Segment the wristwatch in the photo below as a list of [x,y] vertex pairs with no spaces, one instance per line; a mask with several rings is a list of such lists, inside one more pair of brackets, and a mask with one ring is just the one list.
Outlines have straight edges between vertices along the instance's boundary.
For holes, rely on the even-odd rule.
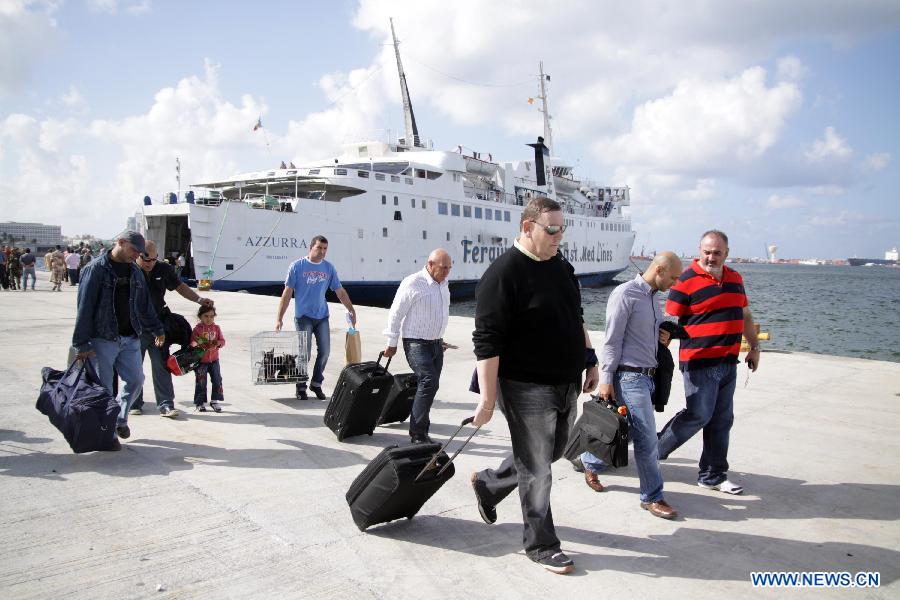
[[753,351],[759,351],[760,349],[760,345],[758,344],[754,344],[756,345],[751,345],[750,350]]

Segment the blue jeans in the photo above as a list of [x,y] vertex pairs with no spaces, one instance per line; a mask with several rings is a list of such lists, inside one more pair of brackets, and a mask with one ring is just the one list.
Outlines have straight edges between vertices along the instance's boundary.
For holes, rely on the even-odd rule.
[[98,338],[91,338],[92,347],[95,352],[91,359],[102,384],[112,393],[114,389],[113,381],[116,374],[122,381],[118,395],[120,410],[116,425],[123,425],[127,423],[128,411],[132,403],[144,382],[144,377],[140,349],[140,339],[136,336],[123,336],[114,341]]
[[552,480],[551,463],[562,457],[576,412],[576,400],[580,391],[580,384],[544,385],[500,378],[497,404],[508,422],[512,446],[512,456],[505,458],[497,469],[487,469],[476,474],[480,499],[495,506],[518,487],[524,522],[523,544],[526,554],[533,559],[540,559],[560,551],[560,542],[555,532],[550,503],[550,496]]
[[207,372],[212,383],[212,389],[210,397],[211,401],[217,402],[224,400],[224,394],[223,383],[219,361],[216,360],[208,363],[200,363],[195,371],[196,382],[195,385],[194,404],[198,406],[205,404],[207,400]]
[[[304,316],[295,319],[295,327],[297,331],[304,335],[308,356],[311,356],[312,351],[311,338],[315,336],[317,354],[312,376],[310,380],[310,386],[321,388],[324,381],[324,371],[330,352],[330,330],[328,317],[321,319],[315,319]],[[306,390],[306,383],[302,381],[297,383],[297,391]]]
[[[158,408],[167,407],[171,409],[174,408],[174,391],[171,373],[168,369],[166,363],[169,356],[169,345],[159,348],[155,346],[153,334],[149,332],[143,332],[141,338],[141,354],[142,364],[145,354],[149,353],[151,366],[152,378],[156,403]],[[143,388],[141,388],[132,404],[132,408],[142,408],[144,403],[143,396]]]
[[[629,433],[634,444],[634,457],[639,478],[641,502],[656,502],[663,499],[663,480],[659,466],[658,447],[654,409],[651,398],[654,388],[654,379],[650,376],[632,372],[617,372],[613,380],[616,397],[624,403],[628,410]],[[606,464],[589,452],[584,452],[581,456],[585,469],[598,473],[606,468]]]
[[427,436],[430,425],[429,413],[439,386],[439,381],[442,369],[444,351],[441,340],[430,340],[403,338],[403,344],[404,350],[408,363],[418,378],[418,384],[411,412],[409,432],[411,437]]
[[36,278],[35,267],[23,267],[22,276],[22,286],[21,286],[23,290],[27,289],[27,281],[30,274],[32,282],[32,290],[36,289],[35,288]]
[[659,440],[659,457],[664,459],[701,429],[703,429],[703,448],[699,465],[698,482],[710,485],[718,485],[727,479],[728,464],[727,457],[730,430],[733,423],[733,398],[736,382],[737,364],[722,364],[683,372],[686,400],[686,408],[676,414],[662,430]]

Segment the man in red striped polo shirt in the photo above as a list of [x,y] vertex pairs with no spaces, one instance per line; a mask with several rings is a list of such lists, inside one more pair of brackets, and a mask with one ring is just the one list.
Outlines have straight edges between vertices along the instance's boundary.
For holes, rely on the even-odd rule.
[[752,347],[745,360],[754,372],[759,363],[759,346],[741,275],[724,265],[728,254],[728,238],[722,231],[710,230],[701,236],[699,257],[684,271],[670,291],[666,306],[666,313],[676,316],[689,335],[680,345],[680,364],[685,386],[686,408],[676,414],[662,430],[659,441],[659,456],[662,461],[702,428],[703,432],[703,449],[699,465],[698,486],[731,494],[741,494],[744,488],[729,481],[727,456],[730,430],[733,423],[733,398],[736,382],[736,372],[742,332]]

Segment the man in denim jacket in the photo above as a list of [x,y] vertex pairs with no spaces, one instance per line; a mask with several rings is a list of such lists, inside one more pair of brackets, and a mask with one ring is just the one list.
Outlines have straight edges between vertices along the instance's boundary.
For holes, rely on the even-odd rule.
[[76,320],[72,343],[78,351],[78,358],[92,360],[103,385],[112,393],[114,372],[124,381],[118,397],[121,408],[117,423],[117,436],[124,439],[131,436],[127,421],[129,407],[144,383],[140,341],[142,331],[149,330],[154,336],[154,342],[158,348],[164,344],[164,329],[151,303],[146,280],[142,272],[134,263],[138,255],[146,251],[144,237],[136,231],[125,231],[119,235],[115,246],[85,267],[78,291]]

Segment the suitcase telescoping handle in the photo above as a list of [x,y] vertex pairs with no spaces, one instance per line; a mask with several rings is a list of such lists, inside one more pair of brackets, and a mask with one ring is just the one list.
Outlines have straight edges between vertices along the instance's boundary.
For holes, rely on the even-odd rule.
[[[381,364],[381,359],[383,358],[384,352],[380,350],[376,363],[378,367],[381,367],[380,362]],[[386,363],[383,368],[384,372],[387,373],[390,364],[392,359],[392,357],[388,357],[388,359]]]
[[[415,479],[416,483],[421,478],[424,473],[430,469],[434,468],[439,457],[465,426],[473,423],[474,417],[469,417],[464,419],[458,428],[434,455],[428,463],[420,472]],[[480,426],[475,428],[472,432],[453,454],[448,461],[438,472],[435,476],[440,476],[453,462],[454,460],[479,430]]]

